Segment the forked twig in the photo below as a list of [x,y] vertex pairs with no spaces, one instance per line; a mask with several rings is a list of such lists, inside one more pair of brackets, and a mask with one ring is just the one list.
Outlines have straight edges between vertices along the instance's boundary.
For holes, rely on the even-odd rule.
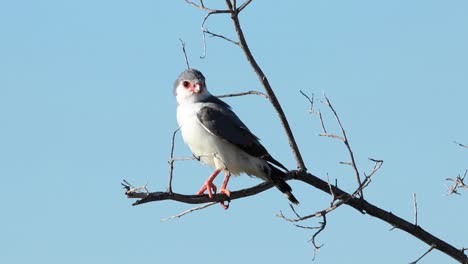
[[[328,98],[324,94],[324,97],[326,101],[326,105],[329,107],[333,114],[341,130],[343,143],[345,144],[346,148],[347,149],[351,160],[351,164],[355,173],[356,179],[358,183],[359,188],[360,187],[362,186],[362,181],[360,175],[355,159],[354,154],[350,146],[348,138],[346,132],[336,111]],[[364,196],[362,188],[361,187],[360,193],[361,198],[364,198]]]

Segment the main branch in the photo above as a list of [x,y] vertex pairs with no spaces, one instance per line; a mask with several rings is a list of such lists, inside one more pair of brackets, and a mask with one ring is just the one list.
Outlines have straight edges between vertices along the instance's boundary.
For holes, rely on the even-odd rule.
[[[354,197],[349,193],[337,187],[332,185],[312,174],[304,171],[296,170],[290,171],[287,175],[287,180],[293,179],[298,180],[314,187],[326,193],[340,197],[345,200],[345,204],[364,214],[367,214],[382,220],[388,223],[395,228],[400,229],[419,239],[428,245],[450,256],[459,262],[464,264],[468,264],[468,258],[462,249],[457,249],[448,243],[426,231],[421,227],[403,219],[370,203],[363,199]],[[172,200],[190,204],[200,204],[204,203],[229,201],[257,194],[274,187],[273,183],[265,182],[253,187],[232,192],[230,198],[223,194],[214,194],[212,200],[206,195],[187,195],[165,192],[155,192],[151,193],[126,191],[129,198],[141,198],[133,204],[138,205],[153,201]],[[130,186],[126,190],[131,190]]]

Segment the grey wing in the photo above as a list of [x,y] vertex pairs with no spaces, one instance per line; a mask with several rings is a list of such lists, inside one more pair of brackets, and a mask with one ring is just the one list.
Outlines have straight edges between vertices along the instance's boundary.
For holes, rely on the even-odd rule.
[[237,115],[228,108],[214,104],[209,104],[209,106],[202,107],[197,115],[198,119],[207,131],[225,140],[238,147],[242,150],[251,155],[265,160],[285,170],[287,170],[284,166],[273,158],[271,156],[259,141],[259,140],[246,126],[237,116]]

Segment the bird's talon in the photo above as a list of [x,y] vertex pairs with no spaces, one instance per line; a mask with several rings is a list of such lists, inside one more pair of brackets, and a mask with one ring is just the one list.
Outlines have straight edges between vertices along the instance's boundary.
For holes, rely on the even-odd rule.
[[223,202],[220,202],[220,206],[221,205],[223,209],[227,210],[229,207],[230,202],[228,200],[227,204],[228,205],[224,204],[224,200]]
[[219,192],[219,194],[224,194],[229,197],[231,196],[231,192],[227,189],[223,188],[221,188]]
[[206,190],[208,193],[209,198],[212,199],[213,197],[213,193],[216,193],[217,187],[211,182],[207,181],[197,193],[197,195],[201,195],[205,193]]

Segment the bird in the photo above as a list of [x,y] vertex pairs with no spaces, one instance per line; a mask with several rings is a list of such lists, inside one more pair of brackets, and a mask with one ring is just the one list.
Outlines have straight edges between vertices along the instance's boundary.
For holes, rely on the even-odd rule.
[[[288,169],[272,157],[260,142],[259,138],[252,133],[233,111],[230,105],[211,94],[207,89],[205,77],[199,70],[189,68],[181,73],[175,81],[173,90],[177,104],[177,120],[183,140],[197,159],[201,162],[214,168],[214,172],[209,176],[197,194],[201,195],[207,192],[209,197],[212,198],[217,189],[213,182],[216,177],[220,172],[224,172],[225,176],[218,193],[230,196],[230,192],[227,187],[231,175],[239,175],[243,173],[271,182],[285,195],[290,202],[297,205],[298,201],[292,193],[292,188],[285,182],[285,175]],[[229,206],[221,202],[221,206],[225,209]]]

